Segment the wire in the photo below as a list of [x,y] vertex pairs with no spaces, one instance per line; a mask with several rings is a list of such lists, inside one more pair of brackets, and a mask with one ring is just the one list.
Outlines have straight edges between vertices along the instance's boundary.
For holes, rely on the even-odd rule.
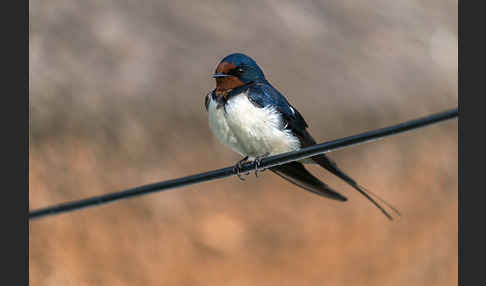
[[[409,131],[443,121],[458,117],[459,113],[458,108],[450,110],[405,122],[395,125],[319,144],[318,144],[295,151],[279,154],[262,159],[258,165],[259,169],[264,169],[290,162],[299,160],[319,154],[325,153],[346,147],[376,140],[386,137]],[[29,220],[73,211],[89,207],[97,206],[120,200],[147,194],[214,180],[236,175],[236,171],[233,166],[220,169],[171,180],[140,186],[122,191],[93,197],[76,201],[64,203],[29,212]],[[243,173],[255,170],[255,162],[249,162],[241,165],[240,172]]]

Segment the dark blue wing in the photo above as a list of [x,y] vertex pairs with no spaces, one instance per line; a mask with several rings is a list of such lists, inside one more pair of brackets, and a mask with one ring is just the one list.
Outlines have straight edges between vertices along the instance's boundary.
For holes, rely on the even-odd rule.
[[299,134],[303,133],[308,126],[304,119],[298,111],[293,107],[289,104],[285,97],[281,94],[274,88],[268,83],[257,83],[249,87],[248,98],[255,104],[261,107],[272,106],[276,108],[282,115],[283,119],[288,126],[286,127]]

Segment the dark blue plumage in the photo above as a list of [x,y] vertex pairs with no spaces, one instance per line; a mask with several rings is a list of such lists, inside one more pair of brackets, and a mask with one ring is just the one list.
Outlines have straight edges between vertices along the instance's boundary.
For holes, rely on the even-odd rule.
[[220,61],[222,62],[233,63],[236,67],[245,69],[243,73],[238,78],[244,83],[254,82],[262,80],[266,80],[263,72],[253,59],[243,54],[239,53],[234,53],[227,56]]

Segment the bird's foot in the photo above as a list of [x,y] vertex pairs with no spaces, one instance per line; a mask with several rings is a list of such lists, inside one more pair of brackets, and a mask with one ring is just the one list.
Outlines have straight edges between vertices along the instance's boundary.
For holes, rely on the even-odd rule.
[[262,159],[263,159],[269,155],[269,153],[266,153],[263,155],[255,157],[255,161],[254,159],[255,165],[255,176],[258,177],[258,172],[263,172],[267,169],[265,168],[260,169],[261,165],[261,163]]
[[[240,180],[244,181],[245,179],[242,177],[241,172],[242,165],[248,161],[248,156],[245,156],[244,158],[237,162],[235,166],[234,165],[234,169],[236,173],[236,174]],[[244,175],[248,175],[251,173],[249,172]]]

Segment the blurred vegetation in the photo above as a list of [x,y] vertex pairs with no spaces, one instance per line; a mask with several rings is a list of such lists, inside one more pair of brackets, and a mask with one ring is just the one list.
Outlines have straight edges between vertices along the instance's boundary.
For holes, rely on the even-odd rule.
[[[325,141],[381,127],[457,106],[457,1],[420,0],[398,1],[171,1],[49,1],[29,1],[30,178],[30,209],[232,165],[241,158],[220,144],[209,131],[203,96],[215,86],[210,76],[220,59],[231,52],[245,52],[260,64],[269,80],[305,117],[316,140]],[[456,285],[458,276],[457,153],[457,120],[330,154],[352,177],[399,208],[404,216],[392,223],[351,188],[315,166],[311,171],[351,199],[345,204],[328,200],[298,189],[269,172],[242,182],[235,177],[31,222],[29,245],[30,285],[422,285]]]

